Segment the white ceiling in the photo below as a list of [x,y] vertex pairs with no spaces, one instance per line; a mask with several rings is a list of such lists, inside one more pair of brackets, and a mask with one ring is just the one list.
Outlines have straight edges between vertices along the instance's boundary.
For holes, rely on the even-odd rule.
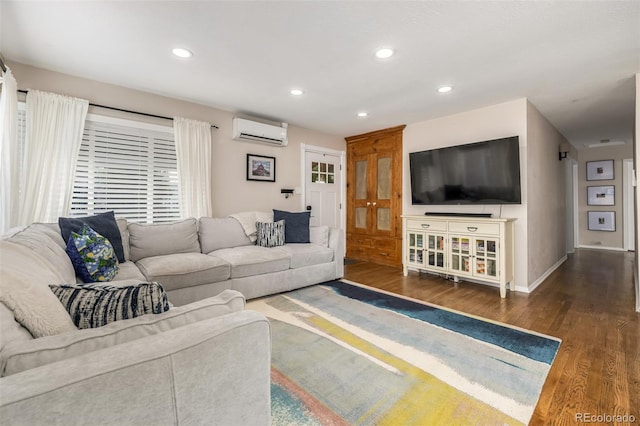
[[[8,60],[110,83],[343,136],[430,119],[524,97],[528,99],[578,148],[604,139],[632,141],[635,100],[634,74],[640,72],[640,1],[259,1],[87,1],[81,2],[0,0],[0,52]],[[376,60],[373,52],[380,46],[392,46],[397,52],[390,60]],[[190,60],[175,58],[169,51],[179,45],[195,52]],[[288,91],[295,86],[306,90],[303,96],[295,99]],[[449,94],[440,94],[435,90],[444,83],[455,87]],[[356,117],[358,111],[370,112],[366,119]]]

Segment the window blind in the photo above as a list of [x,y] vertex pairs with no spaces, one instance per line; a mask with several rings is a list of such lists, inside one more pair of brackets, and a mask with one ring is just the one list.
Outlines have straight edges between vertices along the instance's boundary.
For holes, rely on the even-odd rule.
[[150,129],[144,126],[123,125],[121,120],[117,123],[87,120],[78,159],[71,210],[71,216],[84,216],[114,209],[117,217],[124,217],[133,222],[157,223],[174,221],[180,219],[178,178],[175,145],[171,127],[165,132]]

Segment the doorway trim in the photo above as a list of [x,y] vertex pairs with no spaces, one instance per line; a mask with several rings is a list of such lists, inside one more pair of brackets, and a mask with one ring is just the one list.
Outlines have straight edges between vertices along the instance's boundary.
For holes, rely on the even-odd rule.
[[344,232],[346,229],[346,151],[343,151],[301,143],[300,158],[300,168],[301,172],[300,176],[301,200],[300,208],[303,212],[306,208],[307,203],[306,196],[306,180],[305,178],[309,170],[307,170],[306,157],[307,152],[330,155],[335,156],[339,156],[340,160],[340,169],[341,185],[339,189],[340,193],[340,227]]
[[[623,192],[622,196],[623,202],[623,248],[627,251],[633,251],[636,249],[635,244],[635,228],[634,205],[633,195],[636,184],[634,174],[633,161],[632,157],[627,159],[623,159]],[[630,229],[634,231],[632,235],[629,231]]]

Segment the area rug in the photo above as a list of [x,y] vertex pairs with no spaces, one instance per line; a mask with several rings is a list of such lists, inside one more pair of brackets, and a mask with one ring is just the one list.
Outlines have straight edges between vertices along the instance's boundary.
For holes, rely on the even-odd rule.
[[334,281],[252,301],[247,308],[262,312],[270,319],[272,330],[272,425],[405,425],[526,424],[530,420],[546,377],[560,345],[558,339],[379,291],[344,281]]

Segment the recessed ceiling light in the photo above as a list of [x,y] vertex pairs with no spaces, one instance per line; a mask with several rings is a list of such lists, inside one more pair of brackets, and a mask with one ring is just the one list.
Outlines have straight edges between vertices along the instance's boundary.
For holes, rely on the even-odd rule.
[[394,50],[390,48],[381,48],[377,50],[375,54],[377,58],[381,59],[385,59],[389,58],[394,54]]
[[190,51],[184,48],[174,48],[173,50],[172,48],[172,53],[176,56],[180,57],[181,58],[189,58],[193,56],[193,53]]
[[366,112],[359,112],[358,111],[357,116],[363,118],[368,116],[368,113]]
[[445,93],[449,92],[454,88],[451,86],[443,86],[439,88],[438,87],[438,92],[441,93]]
[[291,89],[290,92],[290,94],[295,96],[299,96],[305,93],[304,92],[304,91],[300,89]]

